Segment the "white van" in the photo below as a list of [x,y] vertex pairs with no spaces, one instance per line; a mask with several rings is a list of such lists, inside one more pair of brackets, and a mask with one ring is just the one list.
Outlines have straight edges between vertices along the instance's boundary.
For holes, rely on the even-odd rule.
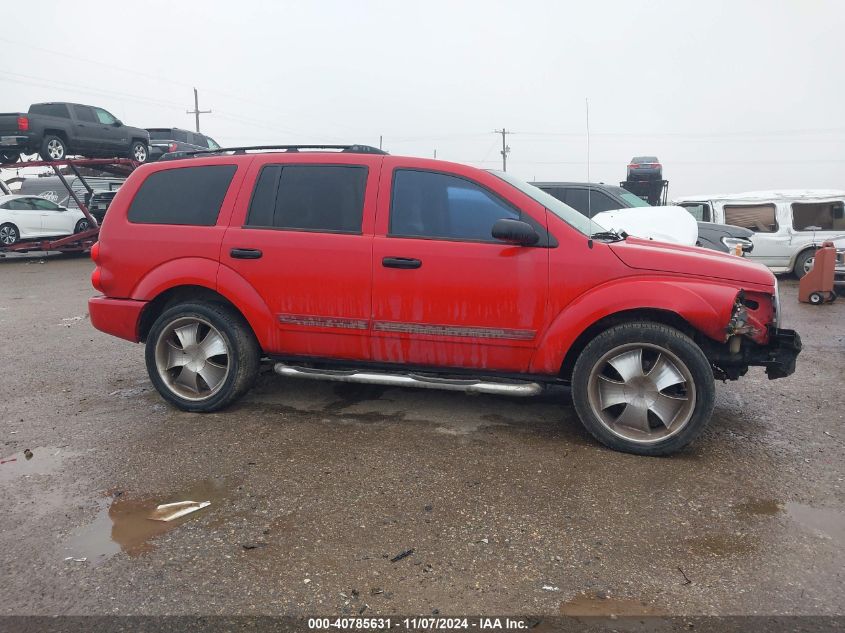
[[767,266],[775,273],[793,272],[800,278],[812,267],[814,250],[825,240],[833,240],[838,250],[845,248],[845,190],[783,190],[711,195],[690,196],[674,199],[671,203],[685,208],[698,220],[740,226],[752,230],[754,247],[747,257]]

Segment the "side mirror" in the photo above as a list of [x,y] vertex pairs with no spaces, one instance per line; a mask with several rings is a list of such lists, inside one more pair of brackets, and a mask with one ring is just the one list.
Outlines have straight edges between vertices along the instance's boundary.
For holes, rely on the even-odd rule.
[[539,240],[540,236],[532,226],[526,222],[518,220],[508,219],[500,219],[493,224],[492,231],[492,237],[496,239],[510,244],[522,246],[530,246],[536,244]]
[[113,124],[111,124],[115,127],[120,127],[124,124],[119,120],[115,120]]

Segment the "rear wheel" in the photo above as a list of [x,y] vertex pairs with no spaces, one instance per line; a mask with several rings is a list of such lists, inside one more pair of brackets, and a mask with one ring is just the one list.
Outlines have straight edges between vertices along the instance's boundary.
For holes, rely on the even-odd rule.
[[824,298],[821,293],[815,292],[810,294],[808,298],[810,303],[814,305],[818,305],[824,302]]
[[164,311],[153,324],[146,341],[146,364],[151,381],[162,396],[176,406],[186,411],[205,412],[221,409],[243,395],[252,386],[259,369],[260,349],[250,328],[241,315],[222,305],[211,303],[189,303],[174,306]]
[[18,229],[14,224],[8,223],[0,225],[0,246],[10,246],[18,242],[20,238],[20,234]]
[[583,424],[594,437],[607,446],[616,450],[643,455],[668,455],[684,447],[698,436],[711,417],[715,396],[714,378],[710,365],[700,348],[686,335],[674,328],[661,324],[646,322],[632,322],[612,327],[599,335],[587,345],[577,360],[573,372],[572,389],[575,408]]
[[40,152],[41,158],[46,161],[59,160],[66,158],[67,150],[64,140],[57,136],[51,135],[47,135],[43,140]]
[[796,258],[794,266],[794,274],[799,279],[803,278],[813,267],[815,254],[815,250],[805,250],[799,254]]

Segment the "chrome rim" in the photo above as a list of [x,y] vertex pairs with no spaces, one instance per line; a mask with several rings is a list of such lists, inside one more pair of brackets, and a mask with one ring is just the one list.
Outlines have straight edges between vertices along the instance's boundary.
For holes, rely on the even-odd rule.
[[89,227],[89,224],[87,220],[80,220],[78,224],[77,223],[77,228],[76,232],[79,233],[86,231]]
[[0,240],[3,244],[8,245],[14,244],[17,240],[17,232],[14,227],[10,226],[0,227]]
[[230,370],[230,352],[223,337],[218,330],[207,321],[197,317],[183,317],[173,321],[164,328],[156,341],[155,358],[157,370],[162,380],[172,392],[182,398],[193,401],[205,400],[218,392],[225,382]]
[[590,405],[595,416],[610,432],[626,440],[643,444],[655,443],[676,435],[687,425],[692,417],[696,400],[695,384],[687,367],[676,355],[664,348],[653,344],[635,343],[616,347],[602,356],[592,369],[588,385]]
[[814,257],[810,257],[804,262],[803,269],[805,274],[809,273],[812,269],[814,265]]
[[48,155],[53,159],[61,159],[64,155],[64,147],[62,143],[56,139],[53,139],[48,142],[47,147]]
[[135,159],[139,162],[143,162],[146,160],[147,154],[145,147],[140,144],[136,144],[134,151],[134,155]]

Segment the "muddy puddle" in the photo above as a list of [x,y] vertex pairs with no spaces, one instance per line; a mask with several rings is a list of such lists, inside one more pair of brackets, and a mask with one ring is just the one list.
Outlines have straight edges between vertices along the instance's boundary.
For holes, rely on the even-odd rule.
[[59,469],[65,459],[78,455],[80,454],[65,447],[37,447],[30,449],[25,449],[17,453],[0,458],[0,483],[13,481],[19,478],[40,475],[50,475]]
[[773,516],[782,511],[783,505],[777,501],[769,499],[750,499],[733,507],[736,513],[742,516]]
[[839,546],[845,546],[845,513],[833,509],[817,508],[800,503],[790,502],[785,504],[784,508],[790,518],[796,522],[816,533],[831,539]]
[[[105,497],[98,502],[99,509],[93,522],[75,531],[65,543],[62,549],[62,558],[94,564],[102,563],[121,551],[133,558],[155,548],[155,538],[178,528],[188,522],[200,519],[214,509],[220,507],[231,492],[231,486],[219,479],[209,479],[197,483],[179,492],[160,496],[140,495],[119,491]],[[168,522],[153,520],[148,518],[158,505],[188,500],[200,502],[211,501],[209,506]]]
[[609,595],[602,592],[584,592],[567,601],[560,603],[559,614],[570,617],[623,616],[665,615],[666,612],[656,606],[644,601],[615,597]]

